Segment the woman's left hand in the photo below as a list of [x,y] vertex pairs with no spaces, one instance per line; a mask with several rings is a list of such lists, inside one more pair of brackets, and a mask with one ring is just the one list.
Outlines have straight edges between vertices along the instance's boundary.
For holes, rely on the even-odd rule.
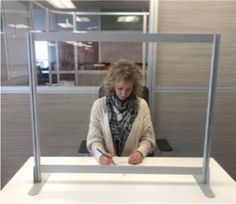
[[142,153],[137,151],[133,153],[129,156],[128,163],[131,164],[137,164],[141,163],[143,159],[143,155],[141,154]]

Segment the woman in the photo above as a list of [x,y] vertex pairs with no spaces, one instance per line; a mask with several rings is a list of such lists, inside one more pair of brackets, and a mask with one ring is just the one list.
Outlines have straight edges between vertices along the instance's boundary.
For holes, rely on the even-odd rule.
[[155,137],[151,120],[149,108],[145,100],[141,98],[143,77],[141,72],[137,67],[134,62],[125,59],[121,59],[113,63],[110,68],[104,82],[103,89],[106,96],[96,100],[92,106],[90,120],[89,129],[87,137],[87,147],[91,154],[103,165],[108,165],[114,162],[113,161],[112,156],[128,156],[128,162],[131,164],[139,164],[147,154],[153,151],[155,146]]

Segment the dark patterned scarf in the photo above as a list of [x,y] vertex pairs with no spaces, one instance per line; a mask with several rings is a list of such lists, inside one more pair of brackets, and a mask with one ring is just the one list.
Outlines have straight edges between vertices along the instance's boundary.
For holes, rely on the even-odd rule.
[[112,91],[107,95],[106,100],[106,102],[108,110],[108,115],[109,123],[113,140],[113,144],[117,155],[120,156],[123,150],[124,145],[131,130],[133,122],[138,112],[138,108],[137,99],[132,93],[126,100],[123,101],[119,100],[114,91]]

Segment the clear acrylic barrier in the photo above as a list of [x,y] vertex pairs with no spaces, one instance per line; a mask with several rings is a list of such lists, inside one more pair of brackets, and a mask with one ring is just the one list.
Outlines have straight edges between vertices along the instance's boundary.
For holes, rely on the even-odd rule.
[[[59,166],[57,170],[54,165],[48,165],[45,167],[40,164],[40,150],[38,130],[37,105],[36,91],[34,45],[34,41],[44,40],[51,41],[53,40],[58,41],[70,41],[68,40],[84,42],[92,41],[107,42],[144,42],[149,43],[148,70],[148,86],[151,91],[155,86],[153,76],[155,57],[153,50],[156,42],[189,43],[213,43],[212,52],[211,67],[208,94],[208,101],[206,115],[205,137],[204,144],[204,153],[202,171],[193,168],[187,171],[182,168],[180,170],[176,171],[170,167],[165,167],[167,172],[181,174],[185,173],[188,174],[197,174],[201,176],[203,185],[209,184],[209,167],[210,145],[211,128],[215,89],[216,81],[217,65],[220,35],[218,34],[210,35],[212,34],[168,34],[160,33],[152,34],[130,33],[120,33],[112,34],[108,32],[90,33],[64,33],[29,33],[29,52],[30,66],[29,66],[31,90],[32,120],[32,125],[34,148],[35,165],[34,172],[34,182],[41,182],[41,169],[45,172],[67,172],[71,172],[80,171],[78,166],[72,166],[70,169],[65,166]],[[151,92],[150,96],[151,108],[151,112],[153,109],[154,92]],[[137,170],[134,166],[127,172],[131,173],[135,173]],[[117,172],[120,168],[120,172],[126,172],[127,168],[117,167]],[[113,174],[114,169],[109,167],[105,171]],[[97,168],[93,169],[90,170],[95,173],[97,172]],[[207,191],[206,195],[212,196],[212,194]],[[146,169],[143,171],[139,171],[139,173],[146,173]],[[156,167],[156,173],[160,168],[161,167]]]

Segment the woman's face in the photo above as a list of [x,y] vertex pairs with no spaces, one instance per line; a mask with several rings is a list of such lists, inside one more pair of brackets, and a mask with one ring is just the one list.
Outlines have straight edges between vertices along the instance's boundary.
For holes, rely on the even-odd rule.
[[118,82],[115,83],[115,92],[118,98],[123,101],[124,100],[128,98],[132,92],[133,90],[133,82],[130,80],[126,81],[122,81]]

